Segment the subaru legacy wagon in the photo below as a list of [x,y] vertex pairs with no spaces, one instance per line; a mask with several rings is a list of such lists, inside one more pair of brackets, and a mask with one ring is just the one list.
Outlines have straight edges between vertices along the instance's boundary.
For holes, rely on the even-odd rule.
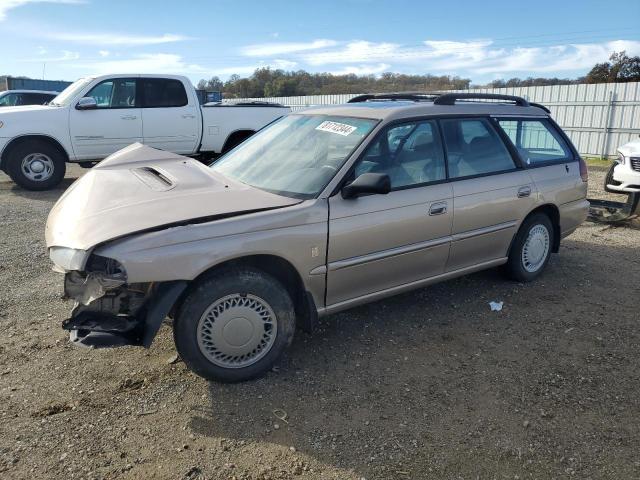
[[97,347],[140,345],[148,348],[166,316],[173,318],[173,333],[178,353],[190,369],[208,379],[231,382],[249,379],[269,370],[292,340],[296,328],[310,330],[320,316],[483,269],[501,266],[510,277],[522,283],[537,279],[562,240],[586,220],[587,167],[563,131],[553,122],[546,107],[509,95],[449,94],[369,94],[352,99],[349,104],[309,109],[280,118],[208,167],[196,160],[136,144],[113,154],[76,181],[52,208],[46,228],[47,247],[56,270],[64,273],[65,294],[77,302],[63,326],[76,344]]

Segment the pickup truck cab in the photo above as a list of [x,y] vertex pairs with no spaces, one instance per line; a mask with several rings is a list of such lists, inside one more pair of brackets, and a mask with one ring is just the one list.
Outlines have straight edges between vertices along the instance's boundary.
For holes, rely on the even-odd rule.
[[45,190],[55,186],[64,178],[66,162],[79,162],[89,166],[130,144],[138,142],[160,149],[184,155],[214,155],[228,151],[270,122],[288,113],[289,109],[280,105],[263,103],[214,104],[200,105],[194,88],[186,77],[173,75],[126,75],[107,75],[82,78],[72,84],[47,105],[3,108],[0,112],[0,166],[18,185],[30,190]]

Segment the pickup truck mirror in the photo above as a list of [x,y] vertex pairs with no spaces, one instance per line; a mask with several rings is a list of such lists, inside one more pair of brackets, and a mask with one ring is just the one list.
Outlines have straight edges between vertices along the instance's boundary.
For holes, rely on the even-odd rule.
[[77,103],[75,108],[78,110],[86,110],[97,109],[98,107],[96,100],[92,97],[83,97]]
[[391,184],[389,176],[387,174],[375,173],[364,173],[359,176],[351,183],[342,188],[342,195],[344,199],[353,198],[365,194],[386,194],[390,192],[391,188]]

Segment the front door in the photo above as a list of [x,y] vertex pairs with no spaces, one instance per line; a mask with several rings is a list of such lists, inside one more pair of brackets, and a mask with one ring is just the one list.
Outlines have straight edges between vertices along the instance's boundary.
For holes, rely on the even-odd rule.
[[346,199],[339,194],[330,197],[329,242],[327,268],[327,307],[404,285],[443,273],[449,251],[453,204],[451,184],[447,183],[444,155],[436,121],[423,121],[391,126],[379,134],[355,165],[351,178],[367,172],[384,173],[390,176],[392,191],[385,195],[368,195]]
[[490,118],[462,118],[441,120],[454,199],[451,251],[446,271],[455,271],[506,257],[511,241],[523,219],[534,207],[536,195],[535,187],[527,170],[521,169]]
[[79,160],[101,159],[135,142],[142,142],[142,120],[136,84],[137,78],[113,78],[100,82],[83,96],[95,98],[98,108],[90,110],[78,110],[73,107],[70,111],[70,133],[75,155]]
[[201,136],[201,116],[200,107],[193,95],[187,95],[184,84],[176,79],[154,78],[142,78],[141,83],[143,102],[142,106],[144,143],[150,146],[175,153],[190,154],[197,150]]

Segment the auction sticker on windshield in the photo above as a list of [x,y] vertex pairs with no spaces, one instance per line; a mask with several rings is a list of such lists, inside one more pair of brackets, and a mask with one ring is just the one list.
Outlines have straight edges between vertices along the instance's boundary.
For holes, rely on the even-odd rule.
[[337,122],[329,121],[324,121],[316,127],[316,130],[324,131],[338,134],[343,136],[347,136],[358,128],[350,125]]

